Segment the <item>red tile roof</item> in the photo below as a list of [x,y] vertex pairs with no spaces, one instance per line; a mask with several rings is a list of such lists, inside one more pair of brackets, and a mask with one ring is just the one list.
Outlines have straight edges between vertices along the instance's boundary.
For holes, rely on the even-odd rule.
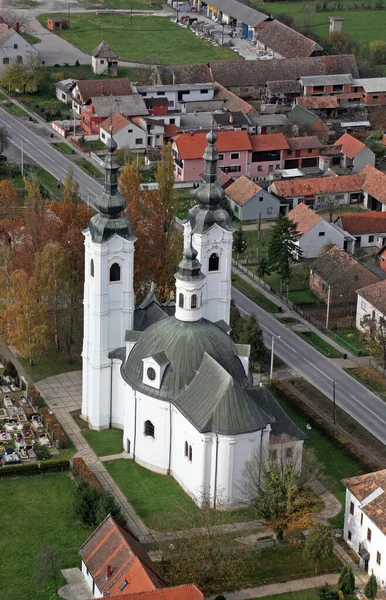
[[330,96],[310,97],[304,96],[297,98],[297,103],[305,108],[310,110],[317,109],[329,109],[338,108],[339,104],[336,96]]
[[164,132],[164,136],[167,137],[173,137],[176,133],[180,131],[180,127],[174,124],[169,124],[165,126]]
[[[125,590],[133,593],[152,590],[165,586],[163,582],[156,572],[153,564],[141,545],[128,531],[117,524],[110,514],[81,547],[79,551],[82,559],[101,593],[107,592],[120,582],[127,582]],[[110,570],[110,576],[106,577],[106,568]]]
[[347,156],[352,159],[364,148],[366,147],[364,143],[347,133],[345,133],[337,140],[336,144],[342,144],[342,152]]
[[119,596],[111,595],[110,598],[119,598],[122,600],[204,600],[204,597],[201,591],[193,584],[187,584],[189,585],[184,585],[156,590],[149,592],[145,592],[134,594],[120,594]]
[[245,176],[241,176],[234,181],[226,190],[226,195],[235,202],[241,206],[245,204],[259,192],[263,189],[257,184],[250,179]]
[[[208,144],[206,137],[206,133],[198,133],[178,135],[173,138],[177,146],[181,160],[190,159],[195,159],[202,158],[205,149]],[[224,131],[217,132],[218,140],[216,143],[217,151],[222,152],[245,151],[253,149],[246,131]]]
[[113,134],[120,130],[129,124],[129,120],[122,115],[118,113],[114,113],[113,116],[108,118],[101,123],[100,128],[109,133],[110,133],[110,127],[112,122],[112,132]]
[[273,183],[272,187],[277,194],[282,197],[302,197],[335,193],[353,192],[362,190],[364,176],[360,174],[355,175],[325,177],[291,180],[281,180]]
[[286,139],[282,133],[275,133],[273,134],[251,135],[249,138],[252,145],[252,151],[270,151],[275,150],[290,149]]
[[291,220],[296,224],[297,230],[299,234],[303,235],[313,228],[317,224],[323,220],[321,216],[317,214],[305,204],[301,202],[294,208],[289,212],[287,216]]
[[380,212],[374,211],[368,212],[364,212],[351,214],[342,214],[339,219],[341,224],[342,229],[353,235],[377,233],[381,233],[386,232],[386,212]]
[[321,148],[322,144],[317,136],[305,136],[303,137],[287,138],[287,142],[291,150],[297,150],[313,148]]
[[363,185],[363,190],[372,196],[383,204],[386,204],[386,174],[378,170],[374,166],[368,165],[361,171],[361,175],[365,175],[365,179]]
[[344,485],[361,503],[373,493],[378,490],[378,495],[374,495],[374,499],[365,505],[362,510],[381,531],[386,535],[386,470],[379,471],[358,476],[343,480]]

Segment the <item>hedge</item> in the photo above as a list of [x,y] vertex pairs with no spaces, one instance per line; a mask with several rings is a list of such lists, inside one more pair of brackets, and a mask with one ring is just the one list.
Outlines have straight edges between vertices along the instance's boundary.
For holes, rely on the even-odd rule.
[[51,434],[53,441],[59,441],[60,447],[64,448],[68,447],[68,439],[61,427],[55,416],[49,408],[43,407],[39,411],[43,422],[48,432]]
[[3,466],[0,470],[0,477],[8,477],[40,474],[46,472],[62,472],[70,469],[70,461],[61,459],[62,460],[43,462],[39,462],[27,464]]
[[74,457],[72,466],[73,468],[73,472],[76,478],[80,478],[91,486],[97,489],[100,493],[103,492],[103,487],[96,476],[87,464],[82,457]]
[[350,440],[339,432],[336,427],[321,417],[307,404],[296,394],[290,390],[279,380],[274,379],[271,382],[272,387],[279,393],[281,397],[300,413],[312,424],[324,434],[329,440],[356,460],[363,467],[365,471],[378,471],[381,467],[363,454],[363,449],[358,447]]

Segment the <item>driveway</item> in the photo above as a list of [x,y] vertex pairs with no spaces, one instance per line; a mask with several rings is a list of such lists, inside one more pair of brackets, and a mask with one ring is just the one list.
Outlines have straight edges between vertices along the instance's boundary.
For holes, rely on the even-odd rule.
[[42,41],[34,46],[39,52],[46,66],[61,65],[65,63],[73,66],[77,60],[81,64],[91,64],[91,57],[60,37],[46,30],[35,18],[32,23],[33,33],[37,35]]

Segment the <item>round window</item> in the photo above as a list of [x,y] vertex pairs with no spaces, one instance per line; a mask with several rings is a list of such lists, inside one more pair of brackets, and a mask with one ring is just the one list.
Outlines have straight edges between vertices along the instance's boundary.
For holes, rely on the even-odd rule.
[[155,368],[149,367],[147,370],[147,376],[149,380],[154,381],[156,378],[156,373],[154,369]]

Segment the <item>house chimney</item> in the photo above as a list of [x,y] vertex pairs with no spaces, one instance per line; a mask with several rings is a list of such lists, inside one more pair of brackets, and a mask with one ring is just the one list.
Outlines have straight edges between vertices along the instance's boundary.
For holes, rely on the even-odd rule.
[[15,30],[18,34],[20,30],[20,26],[19,22],[16,22],[15,26]]
[[106,580],[108,580],[110,578],[111,574],[111,565],[108,564],[106,567]]
[[172,84],[175,85],[175,73],[173,70],[172,75]]
[[105,90],[104,86],[102,84],[101,89],[101,95],[104,96]]
[[234,113],[230,112],[229,119],[229,123],[231,123],[232,125],[233,121],[233,114]]

